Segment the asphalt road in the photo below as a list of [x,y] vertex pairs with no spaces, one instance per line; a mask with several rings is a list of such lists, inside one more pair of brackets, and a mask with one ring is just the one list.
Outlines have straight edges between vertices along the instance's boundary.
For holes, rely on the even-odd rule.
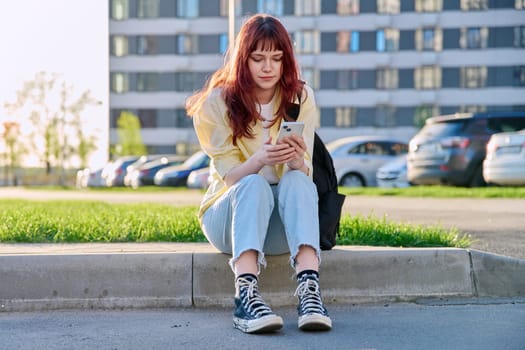
[[525,303],[518,301],[500,302],[491,300],[484,304],[474,300],[472,305],[466,300],[457,305],[451,304],[435,305],[411,304],[340,306],[330,306],[329,311],[333,321],[333,331],[320,333],[307,333],[298,331],[296,311],[292,308],[274,309],[285,320],[285,327],[279,332],[263,335],[248,335],[232,328],[232,309],[179,309],[145,310],[92,311],[87,310],[16,313],[0,313],[0,350],[61,349],[85,350],[90,349],[214,349],[218,350],[251,349],[342,349],[413,350],[426,349],[491,350],[495,349],[516,350],[525,350]]
[[[395,222],[429,226],[439,226],[449,229],[455,228],[464,234],[470,234],[475,241],[471,248],[508,256],[525,259],[525,199],[473,199],[455,198],[451,199],[433,198],[417,198],[362,196],[348,196],[343,209],[346,214],[378,217]],[[141,192],[126,192],[74,191],[62,191],[28,190],[20,188],[0,188],[0,198],[24,198],[38,200],[61,199],[72,199],[103,200],[116,203],[143,202],[158,202],[175,205],[198,205],[203,193],[198,190],[147,193]]]

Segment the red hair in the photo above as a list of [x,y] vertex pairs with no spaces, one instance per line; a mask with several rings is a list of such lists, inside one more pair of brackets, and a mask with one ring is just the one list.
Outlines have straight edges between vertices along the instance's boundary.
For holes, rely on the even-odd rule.
[[276,121],[286,117],[286,112],[293,103],[295,97],[301,92],[303,85],[299,78],[299,73],[294,54],[292,42],[287,31],[281,22],[273,16],[262,14],[258,14],[249,18],[241,28],[237,38],[235,48],[230,58],[225,62],[224,66],[214,73],[202,89],[187,100],[186,107],[188,115],[194,115],[200,108],[213,88],[222,87],[222,95],[228,110],[229,124],[233,133],[233,145],[239,137],[253,137],[252,126],[259,117],[256,98],[254,94],[255,85],[248,67],[248,61],[251,53],[257,49],[266,50],[278,50],[283,52],[282,59],[282,76],[276,87],[280,94],[280,103],[278,107]]

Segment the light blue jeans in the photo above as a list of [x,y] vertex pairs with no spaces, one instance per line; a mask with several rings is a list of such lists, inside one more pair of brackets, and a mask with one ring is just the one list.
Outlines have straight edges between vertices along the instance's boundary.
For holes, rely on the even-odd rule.
[[266,266],[265,254],[272,255],[278,255],[291,252],[290,261],[291,265],[295,268],[295,259],[301,246],[305,245],[314,248],[320,261],[318,207],[318,197],[316,187],[312,180],[301,171],[289,171],[282,177],[277,185],[270,185],[265,178],[259,175],[250,175],[243,178],[234,185],[205,212],[202,219],[202,229],[209,242],[220,251],[232,255],[229,264],[233,271],[234,265],[242,253],[253,250],[258,252],[258,266]]

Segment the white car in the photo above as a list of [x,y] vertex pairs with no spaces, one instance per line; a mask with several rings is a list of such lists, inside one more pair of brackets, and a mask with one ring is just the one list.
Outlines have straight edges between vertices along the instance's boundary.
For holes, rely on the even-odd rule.
[[409,187],[410,184],[407,178],[407,155],[402,155],[380,167],[376,174],[376,178],[378,187],[391,188],[400,188]]
[[377,186],[376,173],[379,168],[388,162],[408,152],[408,144],[387,136],[353,136],[335,140],[325,145],[332,156],[339,186],[352,187]]
[[190,188],[200,188],[204,189],[208,188],[209,185],[211,181],[210,174],[210,169],[211,168],[207,167],[206,168],[196,169],[198,170],[193,170],[189,175],[187,181],[187,187]]
[[106,182],[102,178],[101,173],[102,175],[103,168],[95,169],[85,168],[77,172],[76,179],[76,188],[101,187],[106,187]]
[[490,139],[487,145],[487,150],[485,159],[483,163],[483,176],[486,182],[490,184],[516,186],[525,185],[525,129],[517,132],[508,132],[493,134]]

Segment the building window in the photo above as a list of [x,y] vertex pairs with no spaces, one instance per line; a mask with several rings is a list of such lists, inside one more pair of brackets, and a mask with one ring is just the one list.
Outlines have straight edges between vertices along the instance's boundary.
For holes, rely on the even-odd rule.
[[319,53],[320,42],[319,37],[319,32],[316,30],[305,30],[303,31],[299,31],[295,33],[295,39],[297,47],[298,53],[303,54],[315,54]]
[[137,17],[140,18],[155,18],[159,17],[159,4],[160,0],[138,0],[137,5]]
[[398,14],[400,11],[400,0],[377,0],[377,13],[382,14]]
[[319,71],[316,69],[312,67],[308,67],[306,68],[302,68],[302,72],[301,76],[303,80],[307,82],[313,89],[318,89],[319,87],[319,82],[320,80],[319,75]]
[[112,0],[111,3],[111,15],[112,19],[117,20],[124,20],[128,18],[129,16],[129,0]]
[[338,107],[336,108],[335,109],[335,126],[338,127],[353,127],[357,126],[357,113],[355,108],[347,107]]
[[229,45],[229,39],[228,34],[223,34],[225,33],[219,35],[219,51],[221,54],[225,54],[228,49]]
[[525,47],[525,26],[514,27],[514,46],[517,47],[521,47],[521,48]]
[[341,90],[357,89],[358,85],[358,71],[356,70],[343,70],[338,72],[337,77],[337,88]]
[[515,0],[515,8],[520,10],[525,9],[525,0]]
[[393,51],[397,51],[399,48],[399,29],[379,29],[376,34],[376,49],[378,52]]
[[416,0],[415,3],[415,8],[416,12],[437,12],[442,11],[443,6],[442,1],[443,0]]
[[486,10],[488,7],[488,0],[461,0],[460,3],[460,7],[461,9],[466,11],[473,10]]
[[140,55],[148,55],[157,54],[158,52],[158,48],[157,37],[152,35],[147,35],[149,36],[138,36],[137,39],[137,54]]
[[124,93],[129,91],[129,77],[128,73],[111,73],[111,91],[117,93]]
[[181,128],[193,128],[193,122],[191,118],[186,114],[186,110],[179,108],[175,110],[176,120],[176,127]]
[[482,49],[487,47],[488,39],[488,28],[485,27],[481,28],[461,28],[461,33],[460,44],[461,48],[466,49]]
[[484,105],[464,105],[459,107],[459,112],[462,113],[473,113],[486,112],[486,106]]
[[[229,1],[231,0],[220,0],[220,16],[224,17],[228,17],[229,5]],[[242,13],[241,8],[242,8],[241,4],[241,0],[234,0],[235,16],[237,17],[241,16]]]
[[117,35],[115,35],[111,37],[112,41],[112,55],[119,57],[128,55],[129,51],[128,50],[128,40],[127,36]]
[[391,127],[396,125],[395,120],[395,107],[390,105],[380,105],[376,107],[375,121],[374,126],[379,127]]
[[431,117],[440,115],[440,111],[438,106],[434,105],[422,105],[418,107],[417,107],[415,111],[414,118],[414,125],[417,127],[422,127],[424,126],[427,119]]
[[204,72],[175,72],[175,90],[182,92],[190,92],[195,90],[201,88],[204,83],[205,78],[208,73]]
[[442,30],[438,28],[424,28],[422,29],[418,29],[415,34],[416,45],[416,49],[420,51],[442,51],[443,41]]
[[514,85],[517,86],[525,86],[525,66],[518,66],[514,68]]
[[382,69],[378,69],[376,73],[376,89],[398,89],[398,70],[391,68],[384,68]]
[[422,66],[424,67],[419,67],[415,69],[414,76],[414,87],[417,89],[437,89],[441,87],[441,69],[436,66]]
[[359,0],[338,0],[337,3],[337,14],[342,15],[355,15],[359,14]]
[[460,72],[460,83],[462,88],[480,88],[486,86],[487,76],[487,66],[481,67],[461,67]]
[[156,128],[157,126],[157,110],[155,109],[138,109],[137,114],[140,121],[140,124],[142,128]]
[[259,13],[263,13],[270,14],[276,16],[281,16],[284,14],[283,7],[283,0],[257,0],[257,10]]
[[337,33],[337,44],[336,51],[341,53],[350,52],[359,52],[359,32],[355,31],[350,32],[346,31],[342,31]]
[[320,0],[295,0],[295,14],[298,16],[316,16],[320,14]]
[[159,89],[159,74],[157,73],[137,73],[137,91],[158,91]]
[[193,54],[197,53],[198,43],[198,36],[193,34],[181,34],[176,36],[177,50],[177,54]]
[[199,1],[191,0],[178,0],[177,3],[177,16],[183,18],[195,18],[199,16]]

